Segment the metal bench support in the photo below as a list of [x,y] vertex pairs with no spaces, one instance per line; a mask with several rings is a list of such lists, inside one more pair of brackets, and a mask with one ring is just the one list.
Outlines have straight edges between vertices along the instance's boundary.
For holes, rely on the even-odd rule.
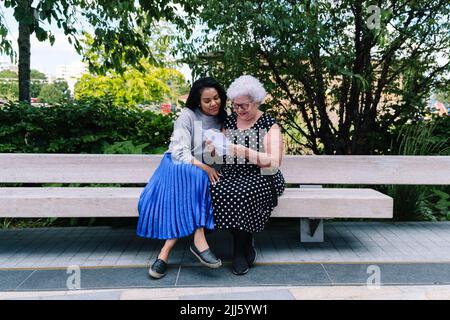
[[315,219],[301,218],[300,221],[300,241],[303,242],[323,242],[324,240],[323,219]]
[[[300,242],[323,242],[324,240],[323,219],[318,219],[300,218]],[[300,188],[322,188],[322,185],[300,185]]]

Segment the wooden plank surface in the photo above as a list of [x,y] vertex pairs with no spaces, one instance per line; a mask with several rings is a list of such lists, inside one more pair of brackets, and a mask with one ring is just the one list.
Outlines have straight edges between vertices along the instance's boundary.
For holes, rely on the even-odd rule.
[[50,183],[146,183],[161,161],[162,155],[105,155],[83,154],[0,154],[0,182],[18,182],[31,183],[35,182]]
[[427,184],[438,185],[445,185],[450,184],[450,156],[371,156],[347,155],[317,156],[313,155],[311,156],[285,156],[282,165],[282,171],[286,181],[290,183],[331,184],[409,184],[425,185]]
[[[284,157],[281,169],[287,183],[316,184],[426,184],[446,185],[450,183],[450,156],[321,156],[310,155],[298,156],[288,156]],[[0,154],[0,183],[12,183],[19,182],[30,183],[35,182],[58,183],[146,183],[157,167],[161,159],[162,155],[109,155],[75,154]]]
[[[137,205],[142,188],[0,188],[0,217],[129,217],[138,216]],[[377,191],[371,189],[333,188],[309,189],[295,189],[287,188],[278,205],[273,212],[273,217],[312,217],[329,218],[333,217],[352,218],[392,218],[393,206],[393,199]]]

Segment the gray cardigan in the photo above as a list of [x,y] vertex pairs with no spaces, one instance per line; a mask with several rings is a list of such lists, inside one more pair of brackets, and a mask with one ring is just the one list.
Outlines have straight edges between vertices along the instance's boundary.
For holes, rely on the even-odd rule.
[[205,145],[205,139],[202,132],[211,129],[221,130],[221,125],[217,117],[218,116],[210,116],[206,115],[198,108],[193,111],[188,108],[184,108],[174,124],[174,130],[172,134],[168,152],[172,152],[172,159],[187,163],[191,163],[191,161],[194,157],[203,163],[203,152]]

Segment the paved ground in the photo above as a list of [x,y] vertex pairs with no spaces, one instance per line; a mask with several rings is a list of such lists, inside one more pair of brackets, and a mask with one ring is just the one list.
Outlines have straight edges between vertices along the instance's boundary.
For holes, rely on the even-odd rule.
[[216,288],[177,288],[101,290],[45,291],[17,292],[0,292],[0,300],[108,300],[278,300],[394,300],[450,300],[450,285],[445,286],[382,286],[378,288],[370,288],[363,286],[334,286],[268,287],[238,287]]
[[263,233],[257,235],[258,263],[246,276],[237,277],[230,273],[231,237],[226,231],[208,234],[209,243],[216,253],[224,262],[224,267],[216,270],[206,269],[197,262],[188,249],[191,238],[184,239],[177,244],[171,256],[169,274],[157,282],[148,278],[147,271],[150,262],[154,260],[161,245],[161,241],[136,238],[134,229],[101,227],[89,228],[57,228],[0,230],[0,299],[28,298],[67,299],[207,299],[360,299],[380,298],[385,299],[400,297],[407,299],[450,299],[450,222],[409,222],[405,223],[375,222],[325,222],[325,243],[299,244],[299,221],[294,219],[273,219]]

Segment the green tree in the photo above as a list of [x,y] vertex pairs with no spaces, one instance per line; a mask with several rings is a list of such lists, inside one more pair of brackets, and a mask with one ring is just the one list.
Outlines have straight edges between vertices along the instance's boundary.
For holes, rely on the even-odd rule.
[[0,81],[0,98],[13,101],[17,99],[18,95],[18,86],[17,82],[11,82],[13,81],[6,82]]
[[[30,94],[32,98],[38,97],[40,93],[42,88],[42,87],[46,84],[40,81],[31,81]],[[18,100],[18,96],[16,96],[14,100]],[[18,84],[16,83],[15,84],[18,88]],[[18,89],[17,90],[18,92]]]
[[18,75],[16,72],[9,70],[4,70],[0,71],[0,78],[7,79],[17,79]]
[[115,105],[126,106],[156,102],[161,102],[165,99],[175,100],[185,86],[184,76],[178,71],[174,69],[156,67],[147,62],[141,62],[144,70],[137,69],[133,67],[129,67],[121,74],[113,71],[106,75],[96,75],[86,74],[76,83],[74,91],[74,96],[76,100],[93,98],[106,99],[112,99]]
[[[19,49],[19,100],[30,102],[30,35],[34,33],[39,41],[49,41],[53,45],[55,38],[48,25],[56,23],[57,27],[63,30],[69,42],[73,44],[78,53],[83,53],[80,39],[83,30],[93,29],[94,40],[93,47],[104,46],[107,58],[101,68],[117,68],[120,72],[124,59],[127,64],[137,64],[142,57],[147,58],[156,63],[157,58],[152,55],[152,48],[148,46],[147,39],[153,29],[155,21],[164,20],[174,22],[178,25],[185,27],[184,19],[177,12],[193,13],[195,9],[188,0],[177,0],[173,1],[163,0],[159,1],[131,0],[95,0],[91,1],[85,0],[3,0],[0,6],[14,11],[14,16],[19,25],[18,45]],[[5,53],[15,60],[16,55],[8,38],[8,30],[2,16],[0,16],[0,53]],[[88,64],[91,69],[95,68],[95,64]]]
[[33,69],[32,68],[30,73],[31,79],[30,96],[34,98],[39,96],[42,88],[46,83],[47,81],[47,76],[43,73],[37,70]]
[[[10,70],[2,70],[0,73],[0,97],[10,100],[17,100],[19,96],[18,73]],[[38,97],[42,87],[47,79],[45,74],[37,70],[32,69],[30,75],[31,73],[30,93],[31,97]],[[7,80],[1,80],[3,79],[9,79]]]
[[46,80],[47,78],[47,76],[43,73],[37,70],[31,69],[30,73],[30,77],[32,80],[35,79]]
[[[8,70],[3,70],[1,71],[0,72],[0,78],[7,78],[14,79],[18,79],[18,73],[14,71]],[[47,78],[45,74],[37,70],[33,69],[31,69],[30,72],[30,77],[33,81],[33,79],[46,80]]]
[[[446,0],[426,1],[389,0],[385,1],[335,0],[296,1],[282,0],[232,1],[196,0],[192,5],[203,4],[194,25],[205,25],[204,32],[193,33],[188,43],[180,43],[179,50],[196,75],[213,75],[226,85],[236,77],[245,74],[252,74],[261,80],[270,94],[267,104],[268,110],[277,113],[286,130],[293,140],[317,154],[366,154],[379,152],[385,145],[387,131],[394,126],[399,126],[408,119],[421,119],[431,90],[439,86],[449,89],[450,43],[450,3]],[[439,63],[439,56],[443,57],[444,63]]]
[[49,84],[44,84],[41,89],[38,97],[40,102],[51,104],[61,103],[68,100],[70,97],[70,91],[67,82],[63,80],[57,80],[53,83]]
[[56,79],[53,83],[56,88],[61,92],[63,101],[67,101],[69,99],[71,94],[68,83],[63,79]]
[[435,98],[440,101],[444,103],[450,103],[450,89],[447,91],[439,91],[436,93],[435,94]]
[[38,98],[40,102],[45,103],[54,104],[59,103],[62,99],[62,94],[60,90],[53,84],[46,84],[44,85],[43,85]]

